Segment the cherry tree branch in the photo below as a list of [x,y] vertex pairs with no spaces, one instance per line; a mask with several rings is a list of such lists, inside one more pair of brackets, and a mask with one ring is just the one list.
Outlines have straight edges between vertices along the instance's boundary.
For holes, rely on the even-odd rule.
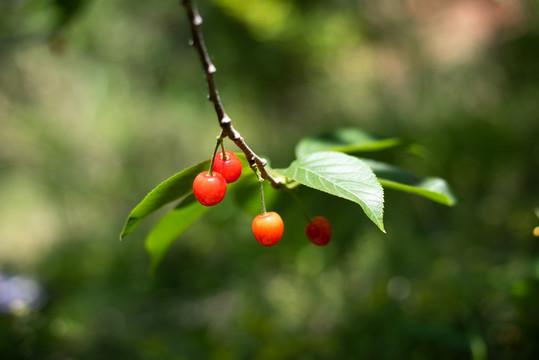
[[192,0],[183,0],[182,3],[187,13],[189,21],[192,38],[192,44],[198,53],[204,69],[209,91],[208,99],[213,103],[221,129],[220,138],[228,137],[243,151],[250,166],[254,172],[258,168],[263,179],[268,180],[273,187],[279,187],[280,181],[272,176],[265,170],[266,160],[259,157],[247,144],[244,139],[240,134],[232,125],[231,118],[227,115],[220,98],[214,77],[216,69],[211,60],[204,42],[200,27],[203,21],[197,9]]

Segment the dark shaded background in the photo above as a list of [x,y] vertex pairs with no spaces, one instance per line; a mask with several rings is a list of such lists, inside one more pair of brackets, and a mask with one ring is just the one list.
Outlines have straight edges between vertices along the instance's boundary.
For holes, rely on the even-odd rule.
[[328,247],[316,248],[305,239],[303,216],[290,198],[278,195],[271,206],[286,220],[284,239],[274,248],[262,248],[250,234],[251,215],[236,208],[232,195],[187,231],[173,247],[152,278],[143,244],[144,236],[160,215],[153,216],[123,242],[117,239],[129,211],[154,186],[172,174],[210,157],[218,128],[196,52],[187,45],[189,37],[185,15],[178,1],[117,1],[13,0],[0,2],[0,352],[5,359],[529,359],[539,358],[539,240],[532,231],[539,223],[539,28],[537,1],[438,0],[362,1],[211,0],[199,3],[204,20],[203,31],[217,70],[217,80],[224,104],[235,125],[255,151],[270,158],[274,167],[288,166],[298,139],[340,127],[359,127],[378,136],[401,137],[420,143],[411,149],[374,155],[421,175],[445,177],[461,201],[452,209],[412,195],[386,191],[386,236],[377,230],[354,204],[306,189],[299,194],[313,214],[329,217],[335,233]]

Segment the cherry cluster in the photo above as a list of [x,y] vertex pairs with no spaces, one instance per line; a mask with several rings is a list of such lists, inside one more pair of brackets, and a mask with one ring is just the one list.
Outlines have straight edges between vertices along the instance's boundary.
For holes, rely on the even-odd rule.
[[[227,184],[233,183],[241,176],[242,168],[241,160],[232,152],[228,151],[220,151],[215,154],[209,171],[203,171],[196,176],[193,185],[193,192],[196,199],[204,206],[213,206],[219,203],[224,199],[227,189]],[[268,247],[275,245],[282,237],[284,230],[284,224],[281,216],[277,213],[272,211],[268,212],[265,211],[265,205],[263,205],[263,212],[255,217],[252,223],[252,231],[257,241],[262,245]],[[325,246],[329,241],[331,237],[331,229],[329,221],[320,215],[310,220],[306,228],[306,234],[308,239],[314,244],[320,246]]]
[[218,151],[215,156],[212,167],[210,171],[204,171],[197,175],[193,183],[193,191],[196,198],[203,206],[214,206],[222,201],[226,193],[228,183],[233,183],[241,176],[242,166],[241,160],[232,152],[228,151]]

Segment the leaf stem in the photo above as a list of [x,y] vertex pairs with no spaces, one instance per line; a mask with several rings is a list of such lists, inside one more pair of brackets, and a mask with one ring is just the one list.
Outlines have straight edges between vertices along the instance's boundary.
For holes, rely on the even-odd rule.
[[258,156],[247,144],[241,135],[232,125],[231,119],[226,113],[220,98],[215,80],[214,75],[217,70],[211,60],[204,41],[200,27],[203,21],[196,6],[194,4],[192,0],[182,0],[182,3],[187,13],[192,37],[192,46],[197,50],[206,76],[209,92],[208,100],[213,103],[218,118],[219,124],[222,130],[221,135],[223,138],[228,137],[243,151],[250,166],[253,171],[259,170],[262,178],[268,180],[273,187],[278,188],[281,184],[280,180],[273,177],[265,170],[266,160]]

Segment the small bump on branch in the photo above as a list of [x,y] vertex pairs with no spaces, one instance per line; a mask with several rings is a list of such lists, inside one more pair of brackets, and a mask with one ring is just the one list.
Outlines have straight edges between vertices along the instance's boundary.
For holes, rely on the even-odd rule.
[[189,21],[192,38],[188,43],[194,47],[199,55],[205,73],[209,91],[208,100],[213,103],[221,129],[221,138],[227,137],[233,141],[244,153],[253,171],[259,170],[262,178],[268,180],[272,186],[276,188],[280,186],[280,181],[274,178],[266,171],[265,166],[267,162],[252,151],[238,131],[232,125],[231,119],[226,113],[220,98],[214,76],[217,70],[211,61],[210,57],[204,42],[200,26],[204,22],[192,0],[182,0],[182,4],[186,10]]

